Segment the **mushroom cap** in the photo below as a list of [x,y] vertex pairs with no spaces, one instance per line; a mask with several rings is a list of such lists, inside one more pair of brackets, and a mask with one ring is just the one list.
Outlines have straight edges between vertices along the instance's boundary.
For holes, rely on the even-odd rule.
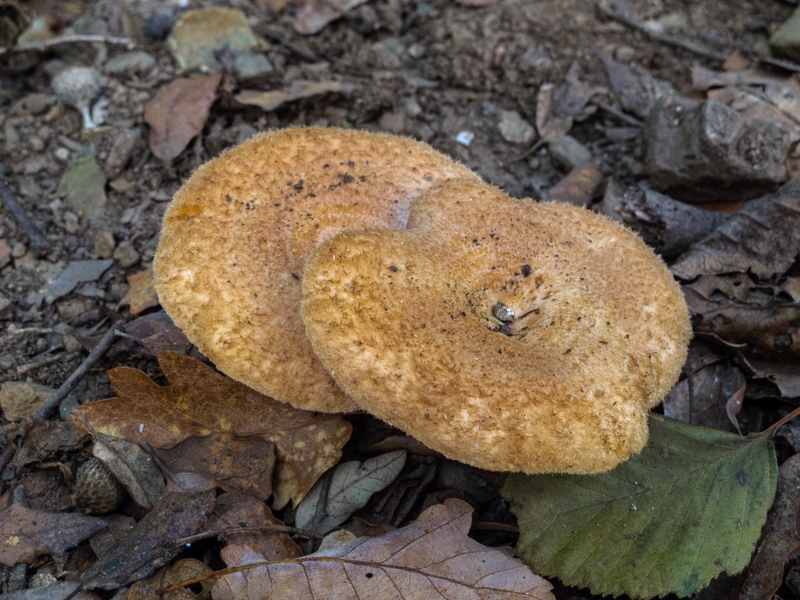
[[156,288],[162,306],[187,336],[222,372],[258,391],[303,409],[342,413],[358,408],[336,385],[319,362],[306,339],[300,314],[301,278],[306,256],[320,242],[343,230],[355,228],[404,228],[411,200],[438,181],[454,177],[478,178],[472,172],[425,144],[402,137],[341,129],[293,128],[260,134],[229,150],[199,168],[177,192],[164,217],[160,241],[154,261]]
[[565,204],[513,200],[492,186],[462,180],[446,182],[415,200],[405,231],[354,231],[342,233],[320,245],[307,260],[303,284],[302,316],[314,350],[339,384],[360,406],[448,457],[495,471],[595,473],[608,470],[642,448],[647,440],[647,411],[661,400],[680,375],[692,330],[683,294],[664,264],[632,231],[590,211]]
[[104,77],[95,69],[90,67],[72,66],[64,69],[55,75],[51,81],[51,87],[60,100],[69,106],[79,109],[88,108],[100,92],[105,84]]

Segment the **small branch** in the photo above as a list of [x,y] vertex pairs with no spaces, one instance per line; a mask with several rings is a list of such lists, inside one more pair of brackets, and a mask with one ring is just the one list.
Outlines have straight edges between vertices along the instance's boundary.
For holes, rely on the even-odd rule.
[[0,47],[0,56],[11,53],[28,52],[40,52],[59,45],[74,43],[101,43],[126,46],[129,49],[135,46],[133,39],[125,38],[101,35],[96,35],[84,34],[82,35],[72,35],[56,37],[48,40],[26,44],[7,47]]
[[799,407],[763,431],[760,435],[772,435],[776,432],[778,428],[792,420],[800,415],[800,407]]
[[[77,369],[70,376],[42,406],[35,415],[36,418],[47,418],[53,410],[57,408],[59,404],[71,391],[108,350],[114,342],[117,335],[116,327],[118,323],[114,323],[108,330]],[[0,471],[4,467],[0,464]]]
[[610,105],[602,102],[598,102],[597,105],[601,110],[620,121],[632,127],[641,128],[645,128],[645,123],[642,121],[621,111]]
[[3,203],[28,238],[36,255],[40,255],[46,248],[45,240],[43,235],[35,224],[23,209],[17,200],[16,197],[4,178],[0,177],[0,197]]
[[280,524],[265,525],[242,527],[217,530],[209,530],[181,539],[176,542],[176,546],[179,548],[188,544],[192,544],[198,541],[218,536],[223,536],[227,537],[236,534],[242,534],[246,535],[258,532],[277,532],[291,534],[312,539],[322,540],[323,536],[311,531]]

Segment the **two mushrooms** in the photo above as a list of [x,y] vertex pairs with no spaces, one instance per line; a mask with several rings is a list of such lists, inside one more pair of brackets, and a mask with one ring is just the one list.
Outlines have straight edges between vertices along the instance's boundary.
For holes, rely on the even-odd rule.
[[222,372],[265,394],[302,409],[341,413],[364,409],[451,458],[496,471],[595,473],[608,470],[645,446],[648,414],[678,379],[691,333],[687,308],[679,288],[661,260],[632,232],[590,211],[562,204],[515,200],[425,144],[400,137],[339,129],[295,128],[258,135],[199,168],[178,192],[166,213],[154,267],[159,300],[178,326]]

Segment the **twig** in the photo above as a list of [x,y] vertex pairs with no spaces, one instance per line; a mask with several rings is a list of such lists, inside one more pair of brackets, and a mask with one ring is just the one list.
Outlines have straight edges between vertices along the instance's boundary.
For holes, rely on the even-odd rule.
[[26,44],[4,47],[0,47],[0,56],[9,53],[14,53],[30,51],[33,52],[39,52],[60,45],[72,43],[101,43],[127,46],[129,49],[135,46],[134,41],[129,38],[116,37],[103,35],[80,34],[56,37],[48,40]]
[[[672,36],[654,31],[641,22],[614,9],[613,3],[602,0],[598,4],[599,9],[604,15],[613,20],[638,30],[654,40],[683,49],[703,57],[723,63],[727,60],[728,55],[714,51],[695,43],[681,40]],[[768,57],[749,57],[758,64],[767,65],[780,69],[796,73],[800,72],[800,64],[787,60]]]
[[640,128],[646,127],[644,122],[631,116],[626,114],[612,106],[602,102],[598,102],[596,106],[618,120],[633,127]]
[[39,256],[45,248],[45,243],[43,235],[18,202],[13,192],[3,177],[0,177],[0,196],[4,204],[20,227],[28,238],[33,248],[34,252]]
[[17,367],[16,371],[18,375],[23,375],[30,371],[45,365],[50,364],[74,353],[61,352],[61,353],[43,357]]
[[[83,362],[42,406],[35,415],[36,418],[47,418],[53,410],[57,408],[59,404],[72,390],[77,384],[109,349],[115,340],[117,323],[114,323],[103,336],[98,343],[92,350]],[[0,471],[4,467],[0,464]]]
[[240,534],[248,535],[257,532],[277,532],[297,535],[297,536],[320,540],[325,537],[312,531],[293,527],[282,524],[270,524],[266,525],[256,525],[244,527],[239,527],[217,530],[209,530],[187,537],[177,540],[176,545],[178,548],[205,539],[218,536],[223,536],[227,537],[231,535]]

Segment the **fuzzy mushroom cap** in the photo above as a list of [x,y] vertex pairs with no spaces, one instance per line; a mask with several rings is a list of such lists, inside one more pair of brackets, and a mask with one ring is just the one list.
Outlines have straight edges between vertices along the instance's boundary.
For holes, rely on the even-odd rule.
[[154,261],[157,294],[165,310],[188,337],[224,373],[258,391],[303,409],[342,413],[357,408],[336,385],[314,355],[305,335],[300,313],[302,271],[307,255],[318,243],[348,228],[404,228],[412,200],[437,182],[452,177],[477,177],[471,171],[422,143],[401,137],[338,129],[298,128],[259,134],[199,168],[176,194],[164,217],[160,243]]
[[571,205],[514,200],[491,186],[464,180],[447,182],[415,200],[406,231],[347,231],[320,245],[307,260],[303,286],[302,315],[314,350],[339,384],[360,406],[447,456],[486,469],[500,471],[593,473],[608,470],[643,448],[647,438],[647,411],[661,400],[680,375],[691,333],[688,311],[682,293],[663,262],[633,233],[601,216]]

